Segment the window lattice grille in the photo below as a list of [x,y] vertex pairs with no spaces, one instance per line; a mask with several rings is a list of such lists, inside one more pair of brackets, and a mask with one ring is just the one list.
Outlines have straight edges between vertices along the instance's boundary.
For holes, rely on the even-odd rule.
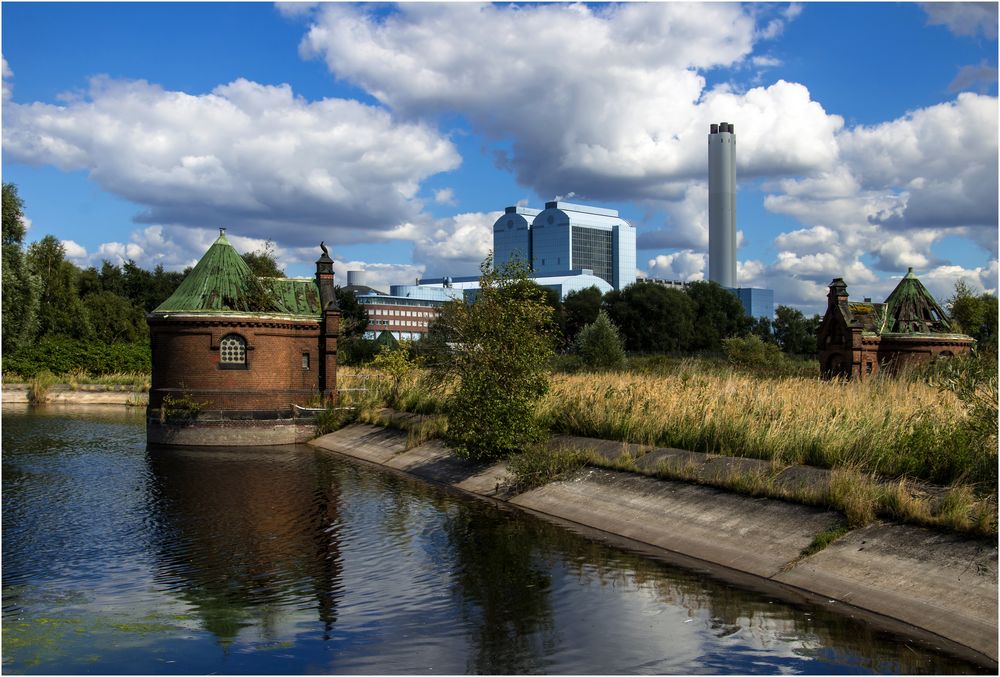
[[221,340],[220,345],[221,362],[227,364],[246,364],[246,345],[245,340],[238,336],[231,336],[226,337]]

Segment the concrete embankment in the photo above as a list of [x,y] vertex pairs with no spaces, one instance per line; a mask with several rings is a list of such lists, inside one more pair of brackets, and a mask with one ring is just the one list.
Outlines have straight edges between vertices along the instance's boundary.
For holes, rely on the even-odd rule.
[[[512,492],[505,481],[511,476],[505,466],[475,464],[456,457],[436,439],[408,449],[408,432],[357,423],[309,442],[313,446],[439,483],[480,497],[500,501],[570,524],[599,532],[675,563],[709,567],[718,576],[764,588],[776,595],[840,606],[842,611],[931,642],[996,669],[998,653],[997,542],[898,524],[878,523],[852,531],[810,557],[800,555],[816,536],[839,523],[838,513],[776,500],[743,496],[700,485],[665,480],[588,467],[564,479],[521,493]],[[577,437],[574,443],[594,447],[611,443]]]
[[[140,406],[145,407],[148,401],[148,392],[144,389],[138,389],[122,386],[81,385],[74,389],[67,385],[62,384],[48,387],[41,398],[45,404],[63,404]],[[2,402],[12,404],[30,404],[30,386],[22,384],[4,384],[2,391]]]

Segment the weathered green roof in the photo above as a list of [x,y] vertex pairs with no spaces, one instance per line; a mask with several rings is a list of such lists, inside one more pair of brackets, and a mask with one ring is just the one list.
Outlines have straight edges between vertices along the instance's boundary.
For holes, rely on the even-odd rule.
[[222,233],[169,298],[157,307],[152,313],[240,313],[319,316],[320,312],[319,292],[313,280],[303,280],[271,278],[258,279]]
[[260,278],[261,283],[274,295],[276,302],[290,314],[299,315],[321,315],[322,311],[319,290],[314,280],[306,278]]
[[884,333],[914,334],[941,333],[949,333],[951,328],[946,314],[933,297],[915,275],[911,267],[908,272],[885,301],[886,312]]

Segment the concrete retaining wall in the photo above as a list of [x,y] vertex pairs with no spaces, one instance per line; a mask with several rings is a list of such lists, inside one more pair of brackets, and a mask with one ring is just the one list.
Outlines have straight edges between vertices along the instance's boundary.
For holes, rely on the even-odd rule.
[[998,628],[997,541],[974,539],[903,525],[878,523],[851,532],[813,556],[800,559],[800,552],[820,533],[839,521],[837,513],[776,500],[736,495],[713,488],[591,468],[527,492],[510,495],[504,486],[509,474],[505,466],[476,464],[456,458],[437,440],[407,449],[407,432],[358,424],[308,442],[313,446],[436,482],[480,497],[504,501],[539,514],[602,532],[663,554],[665,559],[706,563],[738,578],[751,578],[774,593],[801,599],[802,594],[844,607],[851,615],[868,615],[892,629],[935,641],[960,655],[996,670]]
[[[73,391],[68,385],[58,385],[50,387],[46,392],[44,398],[45,403],[60,404],[90,404],[132,406],[138,406],[145,407],[148,402],[148,394],[146,390],[136,390],[132,389],[124,390],[90,389],[85,386]],[[2,395],[3,402],[14,404],[29,404],[29,393],[27,385],[17,384],[8,384],[3,386]]]

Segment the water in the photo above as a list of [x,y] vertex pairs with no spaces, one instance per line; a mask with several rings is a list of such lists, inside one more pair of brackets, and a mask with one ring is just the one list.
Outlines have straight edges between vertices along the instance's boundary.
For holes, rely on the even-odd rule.
[[552,524],[301,446],[295,448],[146,450],[142,412],[46,408],[34,410],[3,408],[3,670],[8,673],[602,673],[969,673],[982,669],[815,606],[798,607],[583,538]]

